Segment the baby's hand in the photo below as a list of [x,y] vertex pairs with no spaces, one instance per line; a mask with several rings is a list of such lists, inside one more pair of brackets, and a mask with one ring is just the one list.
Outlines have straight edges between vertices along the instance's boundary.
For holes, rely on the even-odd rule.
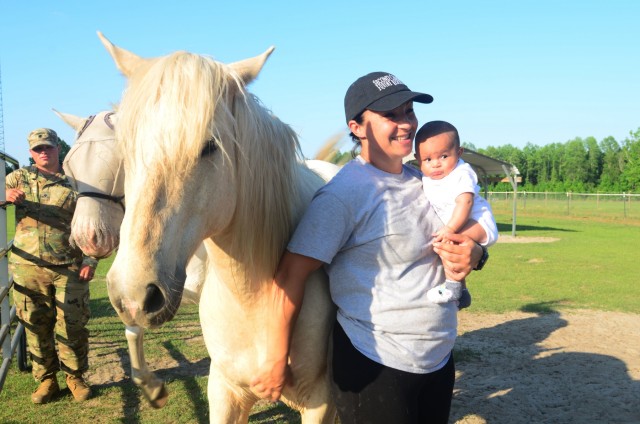
[[447,242],[448,240],[446,236],[448,236],[446,235],[454,232],[449,228],[450,227],[445,226],[440,229],[432,234],[432,237],[434,237],[434,242]]

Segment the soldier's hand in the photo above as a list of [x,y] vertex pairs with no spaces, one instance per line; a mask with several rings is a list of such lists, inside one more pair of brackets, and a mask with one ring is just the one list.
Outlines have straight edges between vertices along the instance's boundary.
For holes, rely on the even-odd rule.
[[80,280],[88,282],[92,280],[94,276],[95,271],[94,268],[88,265],[82,265],[79,272],[79,276]]
[[25,194],[22,190],[18,189],[7,189],[6,192],[6,200],[9,202],[16,204],[20,204],[25,198]]

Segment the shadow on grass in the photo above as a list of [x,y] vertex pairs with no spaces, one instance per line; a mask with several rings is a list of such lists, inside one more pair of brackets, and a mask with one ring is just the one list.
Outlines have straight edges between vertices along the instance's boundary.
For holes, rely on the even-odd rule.
[[91,318],[98,318],[113,317],[117,316],[117,315],[108,298],[109,297],[100,297],[102,298],[90,299],[90,304]]
[[[201,389],[196,380],[196,377],[208,376],[210,362],[210,358],[205,358],[195,363],[191,363],[171,341],[167,341],[162,343],[172,358],[180,364],[178,368],[170,372],[171,377],[178,375],[177,379],[182,381],[189,400],[191,404],[191,408],[196,412],[198,423],[204,424],[209,422],[207,396]],[[161,373],[166,373],[170,370],[165,370]]]
[[290,409],[286,405],[281,402],[276,403],[268,406],[267,409],[252,414],[249,419],[249,423],[254,424],[280,423],[295,424],[301,423],[301,417],[299,413]]
[[458,337],[456,344],[457,377],[455,385],[456,389],[451,409],[451,422],[465,421],[466,416],[492,423],[571,422],[640,422],[640,414],[632,404],[631,398],[640,391],[640,382],[630,378],[625,363],[612,356],[593,353],[568,351],[563,347],[547,348],[543,343],[552,333],[567,326],[567,322],[554,307],[563,301],[528,304],[521,311],[534,312],[536,316],[505,321],[494,326],[467,332]]
[[[518,233],[530,231],[547,231],[570,232],[576,232],[576,230],[562,228],[543,226],[526,225],[516,224],[516,229]],[[510,232],[512,229],[512,223],[497,223],[497,227],[499,232]]]
[[567,302],[568,298],[564,300],[561,300],[542,302],[526,304],[520,308],[521,312],[535,313],[542,314],[548,314],[553,313],[558,314],[557,307]]

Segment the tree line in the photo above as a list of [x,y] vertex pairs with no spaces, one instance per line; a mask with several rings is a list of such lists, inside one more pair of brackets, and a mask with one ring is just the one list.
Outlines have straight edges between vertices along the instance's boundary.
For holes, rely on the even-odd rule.
[[[594,137],[578,138],[562,143],[556,143],[540,146],[529,143],[522,149],[509,144],[497,147],[477,148],[472,143],[463,142],[462,146],[490,157],[515,165],[520,172],[522,179],[518,189],[525,191],[593,193],[597,192],[610,193],[640,193],[640,127],[635,132],[631,131],[628,137],[619,142],[613,137],[607,137],[598,142]],[[511,184],[504,182],[497,182],[488,186],[489,191],[512,191]],[[334,163],[344,163],[351,158],[351,152],[339,152],[330,160]]]
[[[591,193],[599,192],[610,193],[640,193],[640,127],[635,132],[631,131],[628,137],[619,143],[614,137],[607,137],[599,142],[593,137],[581,138],[577,137],[564,143],[553,143],[542,147],[528,143],[522,150],[509,144],[498,147],[489,147],[485,149],[474,149],[472,144],[465,146],[482,154],[516,165],[523,179],[519,189],[526,191],[570,192]],[[509,183],[495,183],[489,189],[495,191],[507,191],[512,189]]]

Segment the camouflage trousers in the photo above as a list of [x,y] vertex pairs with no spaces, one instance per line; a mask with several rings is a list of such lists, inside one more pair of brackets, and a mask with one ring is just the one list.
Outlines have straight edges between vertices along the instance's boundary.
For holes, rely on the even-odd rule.
[[9,266],[15,282],[13,295],[18,319],[24,324],[27,338],[27,343],[32,362],[32,373],[34,378],[39,381],[55,375],[61,369],[68,374],[80,376],[88,369],[88,339],[89,333],[86,327],[90,316],[89,305],[89,283],[79,279],[79,265],[75,264],[62,266],[42,267],[33,265],[13,264]]

